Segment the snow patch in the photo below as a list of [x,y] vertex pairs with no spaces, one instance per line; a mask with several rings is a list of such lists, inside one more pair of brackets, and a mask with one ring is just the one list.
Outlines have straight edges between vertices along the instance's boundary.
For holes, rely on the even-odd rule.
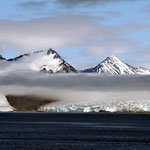
[[11,107],[6,98],[4,95],[0,94],[0,112],[6,112],[13,111],[13,107]]

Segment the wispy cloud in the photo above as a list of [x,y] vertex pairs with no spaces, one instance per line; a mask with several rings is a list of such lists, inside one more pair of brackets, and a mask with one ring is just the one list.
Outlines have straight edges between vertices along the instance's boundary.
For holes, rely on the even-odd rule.
[[40,9],[44,7],[48,4],[48,1],[29,1],[25,2],[21,2],[17,3],[17,7],[19,8],[28,9]]
[[110,17],[121,17],[122,15],[120,12],[116,11],[106,11],[105,14]]
[[68,8],[73,7],[80,6],[84,7],[96,5],[94,6],[98,5],[96,4],[102,5],[110,3],[126,2],[133,2],[137,0],[56,0],[56,2],[64,7]]
[[140,50],[133,53],[132,52],[132,56],[135,56],[139,58],[149,58],[150,60],[150,46],[145,46],[144,48]]
[[122,54],[127,52],[133,49],[137,49],[135,48],[137,47],[139,43],[132,40],[131,39],[121,38],[117,37],[119,38],[111,38],[103,40],[98,41],[94,44],[88,47],[88,48],[84,50],[84,54],[87,55],[91,55],[104,56],[113,55]]
[[150,13],[150,4],[147,4],[141,8],[140,7],[140,11],[147,12],[145,13]]

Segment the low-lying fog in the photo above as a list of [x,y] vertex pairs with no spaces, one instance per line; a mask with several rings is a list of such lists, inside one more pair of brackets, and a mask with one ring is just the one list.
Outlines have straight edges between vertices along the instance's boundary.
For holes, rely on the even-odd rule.
[[51,98],[58,100],[60,104],[83,103],[93,103],[103,101],[108,102],[114,100],[144,100],[149,100],[150,96],[150,76],[143,76],[145,75],[137,76],[133,75],[127,76],[128,75],[122,76],[101,76],[98,74],[45,74],[37,72],[27,72],[22,71],[18,72],[13,72],[0,74],[0,93],[7,95],[33,95]]

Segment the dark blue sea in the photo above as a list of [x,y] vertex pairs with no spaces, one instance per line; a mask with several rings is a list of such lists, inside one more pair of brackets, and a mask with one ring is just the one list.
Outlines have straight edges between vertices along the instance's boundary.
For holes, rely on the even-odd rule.
[[90,113],[85,114],[65,113],[0,113],[0,150],[150,150],[150,114],[103,114],[105,113],[98,114]]

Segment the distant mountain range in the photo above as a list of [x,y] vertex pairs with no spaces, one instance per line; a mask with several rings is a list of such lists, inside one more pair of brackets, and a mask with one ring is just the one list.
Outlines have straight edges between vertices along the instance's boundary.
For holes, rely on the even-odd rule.
[[80,71],[79,71],[66,62],[57,52],[51,49],[47,50],[49,51],[43,51],[45,50],[39,51],[37,51],[33,53],[29,53],[21,55],[17,57],[11,59],[7,59],[3,58],[0,54],[0,67],[2,72],[8,71],[21,70],[26,70],[39,71],[47,73],[76,73],[80,72],[85,73],[98,73],[102,75],[104,74],[116,75],[135,74],[150,74],[150,70],[143,67],[136,68],[128,64],[123,62],[116,57],[115,56],[107,57],[104,61],[100,62],[97,66]]

